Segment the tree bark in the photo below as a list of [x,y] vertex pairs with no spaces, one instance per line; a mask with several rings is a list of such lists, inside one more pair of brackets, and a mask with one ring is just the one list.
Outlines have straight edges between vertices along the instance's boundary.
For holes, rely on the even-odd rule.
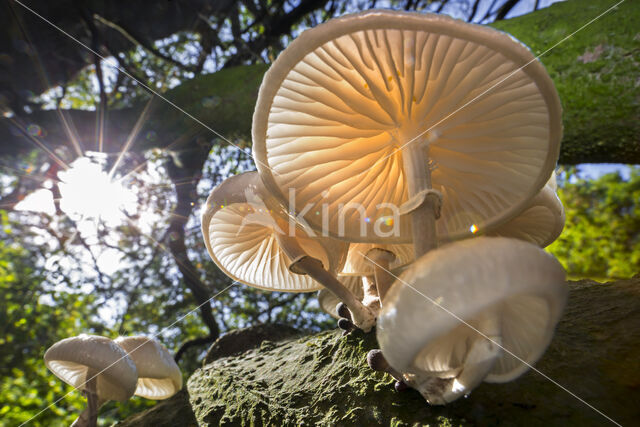
[[[356,331],[343,338],[337,330],[318,334],[259,344],[220,359],[213,357],[200,369],[193,374],[187,383],[188,402],[179,396],[156,405],[153,409],[124,421],[119,427],[182,423],[174,414],[190,413],[200,426],[216,426],[223,422],[233,425],[392,425],[468,425],[599,426],[608,424],[607,419],[532,369],[513,381],[502,384],[483,383],[467,397],[443,406],[429,406],[417,391],[395,392],[393,377],[368,368],[366,358],[367,352],[378,347],[374,333],[364,334]],[[640,320],[639,275],[632,279],[606,283],[585,280],[568,283],[569,297],[566,310],[549,347],[534,367],[622,425],[633,425],[637,420],[638,384],[640,380],[640,331],[636,326]],[[233,331],[232,341],[240,341],[244,332],[251,334],[251,329]],[[280,340],[266,337],[270,341]]]
[[[625,2],[574,35],[570,35],[611,6],[607,0],[596,0],[586,3],[574,0],[558,3],[530,14],[492,24],[496,28],[510,33],[533,49],[535,54],[544,54],[541,59],[555,83],[563,105],[564,134],[559,162],[568,165],[583,163],[627,163],[640,164],[640,104],[637,99],[636,83],[640,78],[640,72],[637,66],[640,56],[635,38],[640,11],[632,2]],[[221,135],[235,143],[239,140],[250,140],[251,119],[260,82],[267,66],[255,65],[227,69],[214,74],[199,76],[166,93],[167,98]],[[210,131],[161,99],[155,99],[151,110],[138,137],[133,142],[131,150],[140,152],[153,148],[166,148],[180,138],[191,138],[200,134],[215,137]],[[38,111],[20,119],[0,119],[0,155],[24,154],[37,146],[24,136],[28,125],[35,124],[44,130],[44,136],[38,138],[51,149],[69,144],[67,134],[54,111]],[[146,100],[131,108],[109,111],[108,138],[105,142],[105,151],[118,152],[146,104]],[[96,122],[95,112],[71,110],[65,112],[74,124],[81,143],[93,148]],[[153,133],[165,137],[153,139],[148,136]]]
[[167,165],[167,170],[175,188],[177,199],[177,203],[170,220],[168,232],[168,247],[183,278],[184,284],[191,292],[199,308],[201,319],[209,330],[209,334],[205,337],[194,340],[187,347],[183,345],[175,356],[177,361],[187,348],[196,345],[202,345],[214,341],[220,335],[220,329],[213,313],[211,304],[209,300],[211,296],[209,290],[201,280],[197,269],[189,259],[185,242],[185,227],[193,208],[193,204],[196,200],[196,188],[201,176],[201,172],[212,144],[200,138],[193,144],[189,144],[191,148],[181,152],[181,156],[178,160],[175,156],[171,157]]

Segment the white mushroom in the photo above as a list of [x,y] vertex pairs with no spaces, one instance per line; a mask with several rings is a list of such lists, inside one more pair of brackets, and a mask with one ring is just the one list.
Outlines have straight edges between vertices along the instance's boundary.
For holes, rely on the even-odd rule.
[[88,407],[72,425],[76,426],[95,426],[99,407],[105,402],[111,400],[126,401],[134,394],[138,377],[136,366],[127,353],[112,340],[105,337],[83,334],[78,336],[64,339],[56,343],[47,350],[44,356],[44,362],[48,369],[64,382],[85,393],[88,401]]
[[135,336],[131,337],[119,337],[114,341],[124,349],[136,365],[138,373],[137,387],[134,394],[148,399],[161,400],[171,397],[182,388],[182,375],[178,366],[168,350],[156,339],[144,336]]
[[481,382],[506,382],[517,378],[539,359],[550,342],[566,301],[567,293],[564,270],[553,257],[534,245],[520,240],[497,237],[480,237],[445,246],[422,257],[400,276],[388,294],[378,320],[377,336],[384,356],[395,372],[400,372],[405,382],[422,393],[430,404],[444,404],[468,393]]
[[359,243],[350,243],[349,249],[345,263],[340,275],[347,276],[354,276],[373,275],[375,265],[373,265],[368,255],[370,251],[377,249],[389,252],[393,254],[393,260],[389,262],[388,270],[395,270],[405,266],[414,260],[414,253],[412,245],[408,244],[381,244]]
[[375,323],[375,314],[368,309],[338,281],[335,275],[343,266],[349,244],[331,238],[311,235],[283,211],[263,185],[257,172],[249,172],[228,179],[214,189],[208,198],[202,217],[202,229],[206,246],[211,257],[221,270],[233,279],[250,286],[273,291],[296,292],[309,292],[325,287],[346,303],[352,313],[354,322],[359,327],[368,332]]
[[[517,216],[546,183],[558,156],[562,128],[560,103],[551,78],[528,49],[503,32],[438,15],[375,10],[339,18],[304,32],[283,51],[267,72],[261,86],[253,119],[253,152],[266,187],[285,205],[295,193],[295,206],[291,206],[317,231],[326,228],[330,235],[352,242],[387,243],[414,243],[416,257],[436,246],[436,239],[449,240],[472,236],[472,230],[488,230]],[[440,196],[444,199],[436,229],[435,218],[439,215]]]
[[523,240],[536,244],[542,247],[546,247],[558,238],[564,228],[565,220],[565,215],[563,206],[556,193],[556,176],[554,172],[551,178],[542,190],[530,201],[526,210],[519,215],[508,222],[499,226],[496,230],[488,233],[488,235],[492,235],[517,238]]
[[380,300],[382,300],[394,280],[394,276],[389,272],[392,270],[398,271],[398,269],[404,267],[414,260],[414,249],[412,245],[408,244],[382,244],[360,243],[351,243],[349,247],[345,264],[340,275],[345,276],[357,275],[360,276],[373,276],[376,292]]

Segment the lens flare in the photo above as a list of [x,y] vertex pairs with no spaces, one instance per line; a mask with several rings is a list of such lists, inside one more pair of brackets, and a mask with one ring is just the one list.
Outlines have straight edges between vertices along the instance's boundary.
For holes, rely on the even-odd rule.
[[68,170],[59,173],[61,199],[61,210],[70,215],[77,215],[87,218],[102,219],[108,222],[119,222],[124,219],[123,210],[131,209],[135,206],[136,198],[132,191],[123,187],[121,183],[109,177],[108,173],[104,171],[102,165],[86,157],[77,159]]

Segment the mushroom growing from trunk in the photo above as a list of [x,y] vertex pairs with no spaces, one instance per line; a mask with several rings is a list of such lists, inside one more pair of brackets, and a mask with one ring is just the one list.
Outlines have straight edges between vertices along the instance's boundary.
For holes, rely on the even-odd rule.
[[[326,289],[322,289],[318,291],[318,302],[321,309],[328,314],[336,319],[340,319],[346,317],[344,312],[338,314],[338,306],[343,302],[331,292]],[[358,276],[344,276],[337,279],[357,298],[362,301],[364,297],[362,278]]]
[[86,395],[88,404],[86,408],[72,425],[79,427],[89,426],[95,427],[97,422],[98,409],[105,402],[111,400],[126,401],[134,394],[138,377],[136,365],[123,349],[112,340],[105,337],[84,334],[76,337],[66,338],[56,343],[47,350],[44,356],[45,364],[49,370],[66,383],[81,391]]
[[283,211],[263,185],[259,175],[254,171],[229,178],[213,190],[208,198],[202,217],[202,229],[206,246],[212,259],[223,272],[232,279],[250,286],[271,291],[306,292],[327,288],[349,307],[355,325],[368,332],[375,323],[375,314],[367,308],[346,288],[337,279],[335,273],[342,269],[349,244],[331,238],[311,235]]
[[465,395],[482,382],[508,382],[518,377],[539,359],[551,341],[554,329],[562,313],[567,297],[564,269],[553,257],[536,246],[520,240],[500,237],[479,237],[447,245],[422,257],[403,273],[388,294],[378,320],[377,337],[384,357],[393,371],[401,373],[404,382],[419,391],[430,404],[441,405]]
[[373,282],[375,286],[376,292],[381,302],[394,280],[394,275],[390,273],[392,270],[396,271],[414,261],[414,249],[412,245],[408,244],[387,244],[353,243],[350,244],[345,265],[340,274],[342,276],[349,276],[353,275],[373,277]]
[[551,78],[527,48],[500,31],[438,15],[375,10],[336,19],[304,32],[282,52],[267,72],[261,85],[252,124],[254,158],[265,185],[282,204],[287,204],[315,230],[325,230],[333,237],[354,242],[389,244],[413,242],[416,258],[436,246],[438,240],[452,240],[471,236],[474,231],[490,230],[520,214],[551,176],[558,154],[562,128],[560,103]]
[[119,337],[114,341],[123,348],[136,365],[138,373],[137,387],[134,394],[148,399],[163,400],[172,396],[182,388],[182,375],[178,366],[168,350],[156,339],[144,336],[135,336],[131,337]]
[[[357,276],[339,276],[338,279],[356,298],[376,316],[380,309],[379,300],[373,279]],[[343,329],[345,334],[355,329],[352,319],[351,313],[345,304],[336,295],[325,288],[318,291],[318,302],[321,309],[325,312],[338,320],[338,326]]]

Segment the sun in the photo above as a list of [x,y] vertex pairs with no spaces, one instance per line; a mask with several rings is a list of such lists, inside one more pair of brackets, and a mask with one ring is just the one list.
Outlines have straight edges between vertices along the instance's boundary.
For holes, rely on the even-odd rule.
[[135,209],[136,198],[133,191],[124,187],[120,181],[110,176],[104,169],[104,162],[87,157],[81,157],[74,161],[69,169],[58,174],[60,181],[59,187],[61,195],[60,206],[61,210],[71,216],[78,216],[85,219],[101,219],[108,223],[120,223],[125,217],[123,210],[131,210]]

